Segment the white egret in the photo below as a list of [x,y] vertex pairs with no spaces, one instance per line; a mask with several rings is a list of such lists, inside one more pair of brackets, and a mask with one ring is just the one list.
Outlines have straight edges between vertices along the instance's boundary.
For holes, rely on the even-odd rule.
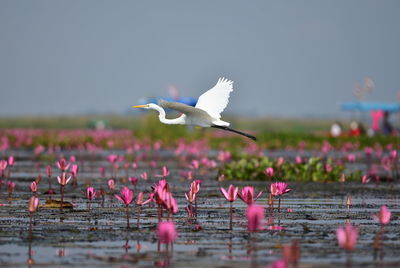
[[[220,78],[214,87],[202,94],[198,99],[196,106],[194,107],[182,103],[160,100],[158,104],[151,103],[143,105],[131,106],[134,108],[139,108],[152,109],[158,111],[160,122],[167,124],[175,124],[190,125],[204,127],[211,127],[233,132],[247,137],[256,140],[256,137],[246,133],[233,129],[228,126],[231,124],[220,119],[222,111],[225,109],[229,101],[229,96],[233,89],[233,81],[224,78]],[[172,109],[182,113],[182,115],[174,119],[167,119],[164,108]]]

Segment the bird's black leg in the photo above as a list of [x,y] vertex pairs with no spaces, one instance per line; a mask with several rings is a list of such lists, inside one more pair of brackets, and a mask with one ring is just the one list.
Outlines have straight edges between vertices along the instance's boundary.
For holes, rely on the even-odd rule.
[[227,131],[233,132],[240,135],[244,136],[251,139],[255,141],[257,140],[255,136],[249,134],[233,129],[226,126],[223,126],[213,125],[210,127],[221,129]]

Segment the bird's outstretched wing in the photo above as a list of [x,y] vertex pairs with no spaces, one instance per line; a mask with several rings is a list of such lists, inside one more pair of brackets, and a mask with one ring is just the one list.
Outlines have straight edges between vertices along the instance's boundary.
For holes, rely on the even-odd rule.
[[197,103],[195,107],[203,110],[216,119],[220,119],[222,111],[225,109],[229,101],[229,96],[233,89],[233,81],[223,78],[219,78],[218,82],[214,87],[202,94],[199,98]]
[[203,115],[207,115],[204,111],[197,109],[194,107],[181,103],[176,102],[172,102],[166,101],[161,99],[161,100],[158,101],[158,104],[162,107],[168,109],[172,109],[176,111],[180,112],[189,116],[196,116]]

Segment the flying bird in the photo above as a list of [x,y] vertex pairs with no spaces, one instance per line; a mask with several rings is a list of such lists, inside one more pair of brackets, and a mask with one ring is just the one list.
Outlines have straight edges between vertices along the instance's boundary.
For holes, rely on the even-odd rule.
[[[233,90],[233,81],[223,78],[219,78],[219,79],[215,86],[204,93],[198,98],[197,104],[193,107],[182,103],[165,101],[166,100],[159,100],[158,105],[150,102],[149,104],[132,106],[134,108],[152,109],[159,112],[159,121],[165,124],[176,124],[218,128],[223,130],[233,132],[242,135],[251,139],[256,140],[256,137],[246,133],[230,128],[228,122],[221,120],[221,114],[228,104],[230,94]],[[176,119],[167,119],[164,108],[175,110],[183,114]]]

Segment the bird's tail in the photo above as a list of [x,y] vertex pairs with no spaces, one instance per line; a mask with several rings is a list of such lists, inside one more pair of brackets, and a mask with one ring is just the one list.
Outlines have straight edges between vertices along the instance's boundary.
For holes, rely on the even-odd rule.
[[244,136],[251,139],[255,141],[257,140],[255,136],[239,131],[231,128],[227,126],[223,126],[213,125],[211,127],[217,128],[220,129],[227,131],[233,132],[240,135]]

